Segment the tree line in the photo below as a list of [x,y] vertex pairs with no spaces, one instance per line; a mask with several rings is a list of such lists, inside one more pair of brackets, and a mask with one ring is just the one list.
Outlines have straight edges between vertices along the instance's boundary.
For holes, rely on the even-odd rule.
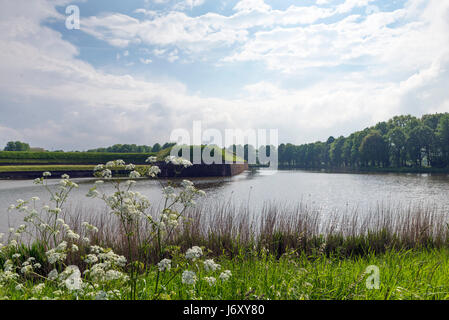
[[146,153],[157,152],[174,146],[177,143],[168,143],[168,142],[162,145],[156,142],[153,146],[141,145],[139,146],[135,144],[116,144],[112,146],[105,148],[100,148],[88,150],[87,152],[113,153]]
[[[166,143],[162,145],[156,142],[153,146],[130,144],[116,144],[109,147],[87,150],[87,152],[102,153],[147,153],[158,152],[164,149],[170,148],[177,143]],[[4,151],[33,151],[28,143],[17,141],[12,141],[7,143],[6,148],[5,146]],[[65,152],[62,150],[58,150],[54,152]]]
[[353,133],[347,137],[341,136],[337,138],[329,137],[326,142],[318,142],[300,145],[294,145],[289,143],[279,145],[278,152],[279,165],[306,168],[321,168],[388,167],[426,167],[443,168],[449,166],[449,113],[423,115],[420,119],[410,115],[397,116],[385,122],[379,122],[374,126]]

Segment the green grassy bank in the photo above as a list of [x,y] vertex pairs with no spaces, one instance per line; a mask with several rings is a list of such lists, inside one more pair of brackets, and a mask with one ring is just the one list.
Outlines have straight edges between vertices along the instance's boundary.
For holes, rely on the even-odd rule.
[[154,156],[157,155],[153,153],[147,154],[129,154],[99,153],[77,152],[0,152],[0,164],[18,165],[35,164],[40,164],[44,165],[49,164],[56,164],[61,165],[65,164],[76,165],[94,165],[111,161],[122,159],[127,163],[144,164],[146,159],[150,156]]
[[[232,275],[227,281],[223,281],[213,274],[217,279],[213,285],[209,284],[206,277],[212,275],[198,272],[198,280],[195,285],[182,284],[181,274],[162,274],[160,279],[161,283],[167,282],[163,291],[155,298],[172,300],[181,299],[244,300],[304,300],[308,299],[317,300],[325,299],[338,300],[406,300],[449,299],[449,249],[429,250],[390,251],[379,255],[370,254],[364,257],[343,259],[319,255],[309,256],[293,253],[287,254],[278,259],[271,255],[266,255],[262,252],[253,252],[253,256],[240,255],[230,259],[223,256],[216,259],[223,269],[231,270]],[[24,289],[18,290],[12,285],[0,287],[0,299],[76,299],[75,295],[66,292],[60,295],[57,287],[48,282],[40,293],[33,293],[31,289],[37,285],[38,279],[30,279]],[[154,290],[157,277],[155,266],[139,277],[137,284],[137,299],[155,299]],[[114,293],[116,300],[127,295],[126,289],[121,285],[110,284],[107,290]],[[375,265],[379,271],[379,289],[366,284],[372,282],[369,277],[373,275],[367,268]],[[88,296],[84,297],[78,294],[78,299],[93,299]]]

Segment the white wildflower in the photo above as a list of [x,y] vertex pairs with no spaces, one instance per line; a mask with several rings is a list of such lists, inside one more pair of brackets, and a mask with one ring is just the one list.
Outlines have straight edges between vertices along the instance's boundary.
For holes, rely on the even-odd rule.
[[115,166],[115,162],[113,161],[108,161],[105,166],[107,168],[113,168]]
[[204,267],[207,272],[210,271],[214,272],[215,271],[220,269],[221,267],[220,265],[215,263],[212,258],[204,261]]
[[182,274],[182,283],[185,284],[191,285],[196,283],[197,278],[195,272],[186,270]]
[[159,167],[157,166],[153,166],[148,170],[148,174],[149,176],[154,178],[155,177],[159,174],[161,173],[161,171]]
[[98,164],[100,165],[95,166],[94,171],[102,171],[104,169],[104,165],[102,164]]
[[219,278],[223,281],[227,281],[232,275],[232,274],[230,270],[226,270],[220,274]]
[[85,259],[84,261],[89,264],[93,264],[97,262],[98,260],[97,256],[94,254],[88,254]]
[[163,272],[166,271],[170,271],[171,267],[171,260],[169,259],[162,259],[157,265],[159,269],[159,271]]
[[15,290],[20,291],[22,291],[24,287],[22,284],[19,284],[15,286]]
[[47,276],[49,280],[56,280],[54,279],[58,278],[58,271],[55,269],[53,269]]
[[157,162],[157,157],[153,156],[151,156],[147,158],[146,161],[146,162],[150,162],[152,163]]
[[139,178],[141,177],[140,173],[136,171],[132,171],[129,175],[129,178],[134,179]]
[[215,284],[216,280],[216,278],[212,277],[205,277],[204,280],[211,286],[213,286]]
[[81,236],[71,230],[68,230],[67,235],[68,238],[72,240],[78,240],[80,237]]
[[63,279],[63,283],[64,283],[68,290],[72,291],[81,289],[82,281],[81,277],[81,273],[78,267],[74,265],[70,265],[61,273],[59,277]]
[[203,253],[201,248],[197,246],[195,246],[189,249],[188,249],[185,255],[187,259],[195,260],[196,259],[201,257]]
[[108,300],[108,294],[102,290],[98,292],[95,296],[94,300]]
[[126,164],[125,170],[134,170],[135,169],[135,165],[133,164],[128,164],[127,166]]
[[44,288],[45,288],[45,284],[43,283],[41,283],[33,287],[32,292],[34,294],[41,294]]
[[112,173],[111,170],[107,169],[102,172],[102,177],[105,178],[110,178],[112,177]]

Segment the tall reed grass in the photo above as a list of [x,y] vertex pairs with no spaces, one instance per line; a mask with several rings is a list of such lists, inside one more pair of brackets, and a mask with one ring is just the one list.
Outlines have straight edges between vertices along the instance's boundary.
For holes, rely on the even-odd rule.
[[[237,205],[230,202],[213,201],[198,205],[187,210],[186,220],[170,234],[169,244],[185,250],[195,245],[207,248],[212,256],[226,256],[230,258],[244,254],[251,255],[265,251],[277,257],[287,253],[305,254],[313,257],[318,253],[341,258],[383,253],[391,249],[401,250],[414,249],[437,249],[449,245],[449,234],[448,213],[442,212],[437,207],[426,204],[414,204],[404,205],[382,204],[368,211],[353,210],[349,212],[335,212],[331,214],[323,214],[320,210],[303,203],[292,206],[271,202],[264,203],[261,209],[257,210],[246,205]],[[120,228],[115,218],[106,212],[93,215],[81,207],[71,207],[66,216],[77,229],[83,220],[98,226],[100,231],[91,240],[93,244],[109,247],[119,254],[126,255],[125,240],[126,236]],[[158,254],[155,250],[156,246],[149,246],[145,254],[139,254],[145,259],[141,262],[153,264],[158,262]],[[132,248],[136,256],[142,249],[142,244],[137,236]],[[148,226],[141,225],[138,232],[140,237],[144,240]],[[158,212],[158,208],[153,208],[154,215]]]

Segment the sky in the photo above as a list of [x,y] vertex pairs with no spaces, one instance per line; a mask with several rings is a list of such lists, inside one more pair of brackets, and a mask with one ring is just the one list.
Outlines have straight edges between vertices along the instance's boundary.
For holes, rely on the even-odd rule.
[[[194,121],[201,121],[202,129],[265,129],[278,129],[279,142],[301,144],[349,134],[401,114],[411,114],[419,117],[424,114],[449,111],[449,1],[433,0],[284,0],[90,0],[78,1],[56,0],[0,0],[0,149],[9,141],[20,140],[50,150],[84,150],[116,144],[151,144],[168,141],[174,129],[192,130]],[[80,13],[80,29],[68,29],[65,22],[72,12],[66,13],[66,7],[76,5]]]

